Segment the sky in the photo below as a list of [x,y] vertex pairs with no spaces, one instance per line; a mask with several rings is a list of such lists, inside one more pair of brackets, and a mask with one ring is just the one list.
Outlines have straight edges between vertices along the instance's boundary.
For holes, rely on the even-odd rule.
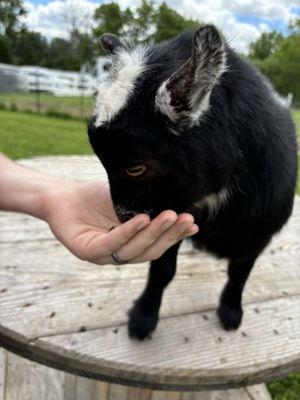
[[[166,0],[167,4],[183,15],[207,23],[212,23],[222,30],[226,37],[237,51],[247,53],[249,44],[257,39],[261,33],[276,30],[287,36],[289,23],[296,18],[300,18],[300,0]],[[103,3],[111,2],[108,0],[25,0],[25,6],[27,10],[26,23],[29,28],[39,32],[49,38],[56,36],[61,37],[66,37],[68,33],[67,11],[71,9],[80,21],[80,26],[85,30],[89,30],[92,25],[92,16],[96,7]],[[140,0],[113,0],[120,4],[121,8],[139,6]],[[154,0],[154,4],[159,4],[161,0]]]

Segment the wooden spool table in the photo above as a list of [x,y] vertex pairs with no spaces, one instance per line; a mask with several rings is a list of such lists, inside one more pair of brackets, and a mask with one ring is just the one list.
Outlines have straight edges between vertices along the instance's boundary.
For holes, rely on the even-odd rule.
[[[0,343],[5,349],[42,364],[77,375],[108,382],[130,386],[134,388],[98,383],[98,393],[93,399],[107,400],[132,399],[214,399],[261,400],[270,398],[263,384],[241,389],[232,389],[256,384],[277,378],[300,368],[300,199],[296,198],[293,214],[287,226],[275,238],[259,259],[247,285],[244,296],[244,320],[240,330],[226,333],[220,326],[215,311],[220,293],[226,278],[226,262],[183,246],[179,259],[178,273],[166,291],[161,310],[161,319],[152,339],[140,342],[128,338],[126,325],[127,317],[126,312],[144,287],[149,265],[97,266],[79,260],[67,251],[53,236],[45,222],[24,215],[0,212]],[[80,180],[97,179],[104,174],[96,158],[75,156],[39,158],[21,161],[24,165],[50,174]],[[106,385],[105,395],[102,385]],[[82,396],[84,400],[92,397]]]

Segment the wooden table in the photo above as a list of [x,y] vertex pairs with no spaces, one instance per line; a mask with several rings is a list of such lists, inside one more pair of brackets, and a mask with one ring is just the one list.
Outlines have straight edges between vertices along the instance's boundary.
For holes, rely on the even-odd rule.
[[[288,224],[260,257],[247,285],[244,297],[244,322],[237,332],[225,332],[220,326],[215,311],[226,276],[226,262],[195,251],[187,245],[181,251],[177,276],[166,291],[161,310],[161,319],[152,339],[141,342],[129,339],[126,327],[127,311],[144,286],[148,268],[147,264],[118,266],[97,266],[78,260],[56,240],[44,222],[22,214],[0,213],[0,343],[5,349],[42,364],[85,377],[144,389],[120,389],[117,396],[107,394],[99,399],[178,399],[268,399],[269,395],[263,385],[229,391],[225,389],[256,384],[277,378],[300,368],[300,200],[296,197],[293,215]],[[95,158],[74,156],[41,158],[22,161],[22,164],[53,175],[82,180],[99,178],[104,172]],[[176,391],[199,392],[192,394],[175,393]],[[150,390],[172,391],[172,393],[154,392]]]

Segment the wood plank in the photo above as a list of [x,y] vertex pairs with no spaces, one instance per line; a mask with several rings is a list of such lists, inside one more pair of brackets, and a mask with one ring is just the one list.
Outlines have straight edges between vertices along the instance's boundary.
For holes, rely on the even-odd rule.
[[85,378],[77,377],[75,386],[76,390],[76,396],[71,397],[70,400],[109,400],[109,383],[97,381]]
[[[63,373],[63,399],[66,400],[79,400],[77,394],[77,389],[76,385],[78,379],[85,379],[83,378],[79,378],[74,375],[66,373]],[[47,368],[44,372],[45,379],[47,379],[47,374],[49,373],[50,369],[51,368]],[[36,399],[39,400],[41,399]]]
[[6,396],[0,399],[3,400],[23,400],[25,399],[36,400],[108,400],[109,384],[79,377],[52,369],[27,360],[8,352],[8,368]]
[[5,400],[6,384],[6,380],[7,362],[7,353],[5,349],[0,348],[0,400]]
[[127,400],[127,395],[128,389],[126,386],[115,384],[110,384],[109,387],[109,400]]
[[40,399],[55,400],[64,400],[64,393],[63,384],[65,375],[63,373],[29,361],[8,352],[7,386],[6,395],[6,400],[18,400],[31,399],[36,400]]
[[153,391],[152,393],[151,400],[182,400],[183,396],[183,393],[179,392],[174,392],[170,391],[166,392],[158,391]]
[[35,341],[35,348],[44,355],[53,353],[56,362],[66,369],[78,374],[83,373],[99,379],[117,379],[125,384],[168,390],[207,390],[224,388],[234,385],[248,385],[275,378],[300,367],[300,295],[294,298],[278,299],[261,303],[257,315],[257,304],[246,305],[245,320],[242,329],[234,332],[224,332],[221,328],[214,312],[202,313],[164,319],[151,339],[141,343],[128,339],[126,326],[120,326],[116,334],[110,328],[73,334],[45,338]]
[[266,385],[262,384],[258,385],[250,386],[244,389],[249,393],[250,397],[251,400],[272,400]]
[[128,387],[127,398],[127,400],[152,400],[151,394],[152,396],[152,391],[149,389],[145,389],[130,387]]
[[186,394],[185,393],[182,400],[252,400],[249,395],[246,391],[245,389],[228,389],[230,390],[214,391],[207,391],[198,393],[198,392]]

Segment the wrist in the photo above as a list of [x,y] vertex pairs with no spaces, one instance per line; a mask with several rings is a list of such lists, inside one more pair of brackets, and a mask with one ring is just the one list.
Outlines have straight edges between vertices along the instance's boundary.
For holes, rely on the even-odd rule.
[[26,168],[10,160],[3,155],[0,154],[0,210],[18,212],[29,214],[38,218],[45,219],[46,210],[45,210],[48,193],[54,191],[58,184],[56,179],[32,170]]

